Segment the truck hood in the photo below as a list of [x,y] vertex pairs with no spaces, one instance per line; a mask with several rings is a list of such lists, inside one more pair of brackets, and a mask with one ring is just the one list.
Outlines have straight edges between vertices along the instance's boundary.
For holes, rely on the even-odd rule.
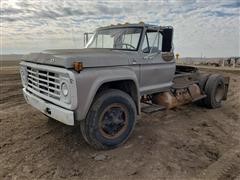
[[107,66],[128,65],[129,63],[129,52],[117,50],[105,49],[58,49],[54,50],[46,50],[40,53],[32,53],[24,56],[23,59],[25,61],[31,62],[48,65],[63,67],[68,68],[72,68],[74,62],[82,62],[84,67],[92,67]]

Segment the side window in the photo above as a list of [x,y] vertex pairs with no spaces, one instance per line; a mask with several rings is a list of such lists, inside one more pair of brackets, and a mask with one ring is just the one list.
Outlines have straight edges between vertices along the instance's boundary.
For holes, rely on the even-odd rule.
[[144,43],[143,41],[142,51],[145,53],[156,53],[161,51],[162,49],[162,34],[157,32],[148,32],[145,34]]
[[[133,47],[132,48],[135,47],[133,48],[137,48],[139,40],[139,35],[141,34],[138,34],[134,33],[136,34],[125,34],[123,37],[123,44],[129,44],[130,47],[130,49],[132,45]],[[126,48],[124,45],[123,49],[124,48],[128,49],[129,47],[126,46]]]
[[143,43],[142,48],[143,53],[149,53],[150,51],[149,45],[147,44],[149,44],[146,33],[145,35]]

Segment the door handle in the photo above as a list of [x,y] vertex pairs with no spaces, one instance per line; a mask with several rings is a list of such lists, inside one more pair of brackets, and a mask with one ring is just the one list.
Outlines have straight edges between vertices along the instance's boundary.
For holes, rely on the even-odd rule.
[[152,55],[151,57],[144,57],[145,60],[152,60],[153,59]]
[[134,58],[132,61],[132,64],[137,64],[137,62]]

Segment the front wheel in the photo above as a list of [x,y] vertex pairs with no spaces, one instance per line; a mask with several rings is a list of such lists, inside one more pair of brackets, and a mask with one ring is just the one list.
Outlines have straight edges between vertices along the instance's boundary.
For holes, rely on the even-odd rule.
[[132,132],[134,128],[136,120],[136,107],[134,102],[130,96],[126,93],[119,90],[112,89],[104,92],[99,96],[95,100],[92,105],[89,111],[85,120],[81,121],[81,131],[85,140],[92,146],[98,149],[110,149],[115,148],[124,143],[128,138]]

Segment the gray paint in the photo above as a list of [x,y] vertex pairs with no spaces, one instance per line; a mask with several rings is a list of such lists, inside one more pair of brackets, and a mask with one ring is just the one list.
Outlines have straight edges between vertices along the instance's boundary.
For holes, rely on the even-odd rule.
[[[151,58],[146,58],[148,54],[140,52],[143,41],[144,34],[147,28],[156,29],[156,28],[160,29],[165,27],[145,25],[138,25],[144,28],[140,45],[138,51],[111,50],[109,49],[75,49],[53,50],[48,50],[41,53],[33,53],[26,56],[22,60],[36,63],[67,68],[72,72],[73,62],[77,61],[82,62],[84,69],[79,73],[73,72],[76,80],[77,92],[77,107],[75,110],[75,120],[83,120],[86,116],[89,109],[93,101],[93,99],[99,87],[107,82],[122,80],[132,80],[135,84],[137,90],[136,94],[138,95],[138,113],[140,113],[140,95],[149,94],[168,90],[172,83],[175,71],[175,60],[169,61],[164,61],[161,56],[161,53],[152,55]],[[130,25],[124,25],[128,27]],[[130,26],[136,26],[135,24]],[[112,28],[111,26],[106,28]]]
[[47,50],[41,53],[32,53],[23,57],[23,60],[36,63],[57,66],[67,68],[73,68],[73,63],[76,62],[82,62],[85,68],[86,67],[90,67],[109,66],[128,65],[129,60],[128,59],[128,52],[118,51],[120,50],[100,49],[60,49],[56,50]]
[[[78,107],[76,111],[76,119],[80,120],[84,119],[87,113],[95,95],[99,87],[105,83],[108,82],[116,81],[121,80],[131,80],[135,83],[137,88],[139,87],[138,78],[137,76],[132,69],[126,66],[127,67],[123,67],[101,68],[93,68],[85,69],[79,73],[76,77],[77,88],[78,98]],[[137,98],[140,98],[139,94]],[[140,102],[140,99],[138,99],[138,102]],[[140,103],[138,106],[140,108]],[[140,113],[140,109],[138,109],[139,111]],[[140,92],[135,92],[138,93]]]

